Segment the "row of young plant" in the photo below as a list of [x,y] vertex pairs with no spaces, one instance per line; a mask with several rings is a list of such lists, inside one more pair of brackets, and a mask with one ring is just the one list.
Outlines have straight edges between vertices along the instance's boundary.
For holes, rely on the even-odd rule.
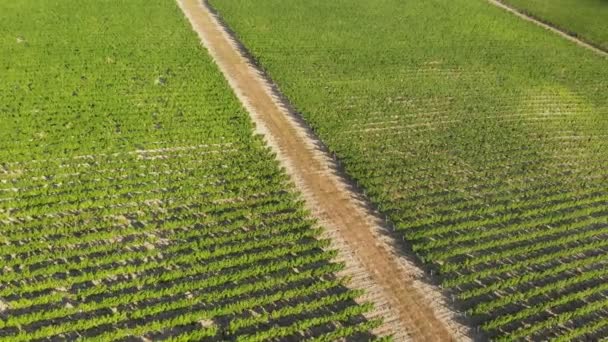
[[372,306],[358,303],[362,291],[347,288],[347,280],[335,276],[344,266],[332,261],[337,252],[330,250],[292,185],[260,137],[254,136],[252,124],[175,3],[159,0],[103,4],[96,1],[0,3],[4,18],[0,30],[20,39],[0,39],[0,49],[11,52],[0,63],[7,76],[0,80],[0,311],[0,341],[26,341],[56,339],[103,341],[139,338],[176,341],[203,340],[287,340],[299,338],[326,341],[342,338],[371,340],[380,321],[364,318]]
[[[343,167],[425,263],[437,274],[444,286],[491,338],[522,338],[543,339],[568,335],[566,328],[552,331],[551,304],[561,300],[559,326],[569,326],[574,336],[582,336],[575,312],[591,312],[599,317],[583,330],[591,338],[606,336],[601,323],[608,320],[600,305],[586,307],[583,300],[606,291],[595,285],[605,277],[598,269],[605,263],[608,231],[607,190],[608,145],[605,138],[608,127],[608,100],[601,90],[608,88],[606,61],[482,2],[461,0],[444,3],[385,1],[380,4],[354,3],[344,0],[281,4],[269,0],[210,1],[216,10],[333,153]],[[546,285],[553,283],[562,284],[562,289]]]

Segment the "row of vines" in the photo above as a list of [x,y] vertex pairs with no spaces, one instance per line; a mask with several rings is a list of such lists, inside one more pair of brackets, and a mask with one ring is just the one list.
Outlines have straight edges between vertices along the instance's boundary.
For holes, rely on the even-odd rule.
[[260,137],[254,136],[252,124],[173,1],[158,0],[100,1],[25,1],[0,2],[0,160],[0,341],[49,341],[54,340],[233,341],[373,339],[371,332],[381,322],[364,319],[371,305],[357,303],[362,291],[346,288],[345,281],[335,275],[343,266],[331,261],[334,256],[287,178]]
[[213,6],[287,96],[370,199],[398,231],[442,287],[463,319],[491,339],[571,340],[608,338],[608,96],[608,63],[606,59],[481,0],[429,1],[376,0],[372,1],[281,1],[213,0]]

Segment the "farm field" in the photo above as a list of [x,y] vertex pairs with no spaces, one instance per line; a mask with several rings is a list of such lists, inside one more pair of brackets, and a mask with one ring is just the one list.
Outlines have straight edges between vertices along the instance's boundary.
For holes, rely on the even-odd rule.
[[453,296],[455,304],[487,337],[496,340],[596,340],[608,337],[608,177],[606,166],[608,162],[608,60],[482,0],[428,1],[379,0],[360,2],[346,1],[210,0],[215,9],[360,186],[434,274],[438,274],[442,285]]
[[381,323],[362,316],[371,309],[370,304],[356,304],[362,292],[345,287],[345,281],[336,275],[343,266],[332,261],[337,252],[327,249],[329,242],[319,238],[320,230],[304,207],[300,196],[260,136],[255,135],[249,117],[200,43],[175,2],[163,0],[98,1],[94,0],[34,1],[0,1],[0,235],[0,341],[45,341],[68,340],[103,341],[193,341],[256,341],[306,339],[329,342],[337,339],[374,340],[371,331]]
[[553,25],[594,45],[604,50],[608,50],[608,2],[600,0],[501,0],[506,4],[543,21]]

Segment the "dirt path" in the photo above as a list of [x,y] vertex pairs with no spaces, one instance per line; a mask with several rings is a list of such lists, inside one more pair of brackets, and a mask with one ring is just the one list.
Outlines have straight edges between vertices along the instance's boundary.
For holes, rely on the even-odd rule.
[[492,4],[509,12],[527,21],[532,22],[565,38],[573,42],[578,45],[588,49],[604,57],[608,57],[608,52],[598,48],[578,38],[573,36],[562,30],[550,24],[544,22],[540,20],[506,4],[499,0],[487,0]]
[[405,255],[399,253],[386,225],[379,219],[350,187],[347,180],[336,169],[335,163],[325,151],[323,146],[283,99],[276,89],[249,60],[229,32],[215,16],[209,5],[198,0],[176,0],[182,9],[239,98],[251,114],[258,130],[277,154],[279,159],[304,195],[308,207],[326,229],[326,234],[340,253],[339,259],[347,265],[344,274],[353,278],[349,286],[367,289],[365,299],[375,302],[376,310],[370,316],[381,316],[385,318],[385,324],[375,331],[380,334],[394,334],[396,340],[437,341],[467,340],[470,330],[454,321],[454,315],[444,306],[444,299],[439,290],[422,280],[424,274]]

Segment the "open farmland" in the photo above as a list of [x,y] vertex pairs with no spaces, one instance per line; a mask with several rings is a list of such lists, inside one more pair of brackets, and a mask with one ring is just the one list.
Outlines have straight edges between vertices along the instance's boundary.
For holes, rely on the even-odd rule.
[[608,60],[482,0],[426,1],[387,0],[357,1],[211,0],[211,4],[284,93],[375,204],[383,212],[454,299],[455,303],[490,339],[583,339],[595,340],[608,337],[608,98]]
[[253,134],[253,125],[173,1],[159,0],[100,1],[94,0],[34,1],[0,1],[0,241],[0,341],[49,341],[78,339],[96,341],[284,340],[309,338],[327,342],[342,337],[358,340],[374,339],[369,332],[381,322],[362,317],[371,307],[354,301],[362,292],[347,288],[335,274],[343,267],[330,261],[336,253],[327,249],[328,241],[318,239],[319,232],[289,180],[260,137]]
[[509,5],[540,20],[553,25],[567,32],[604,50],[608,50],[608,2],[601,0],[503,0],[504,3]]

